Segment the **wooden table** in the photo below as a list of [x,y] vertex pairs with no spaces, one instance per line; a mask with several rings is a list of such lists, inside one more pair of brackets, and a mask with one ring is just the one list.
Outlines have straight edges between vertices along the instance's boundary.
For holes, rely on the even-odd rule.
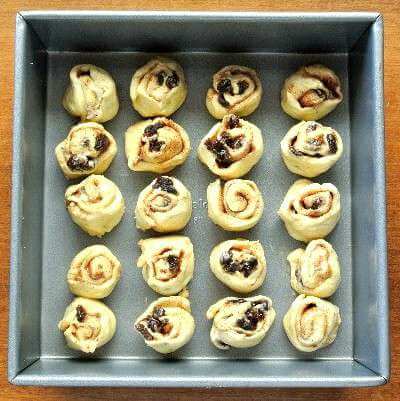
[[[219,1],[215,0],[195,1],[173,0],[107,0],[51,0],[2,0],[0,7],[0,75],[1,79],[0,94],[0,159],[2,163],[3,174],[0,183],[0,203],[3,207],[3,211],[0,215],[0,252],[2,265],[0,272],[0,400],[4,401],[97,400],[183,400],[187,401],[206,398],[210,401],[223,400],[306,400],[310,399],[352,401],[363,400],[400,400],[400,301],[399,297],[400,275],[400,252],[399,248],[400,230],[400,198],[397,200],[397,191],[400,187],[400,141],[396,142],[398,135],[400,138],[400,86],[398,80],[400,72],[400,0],[355,1],[331,0],[316,2],[301,0],[243,2],[238,0]],[[285,11],[290,10],[313,11],[378,11],[384,16],[385,30],[385,96],[388,217],[388,241],[391,299],[392,357],[392,367],[391,382],[386,386],[370,389],[281,390],[205,390],[193,389],[153,390],[70,388],[49,388],[17,387],[9,385],[7,379],[8,277],[11,162],[13,84],[14,26],[15,13],[20,10],[37,9],[65,9],[67,5],[69,9],[112,9],[211,10]]]

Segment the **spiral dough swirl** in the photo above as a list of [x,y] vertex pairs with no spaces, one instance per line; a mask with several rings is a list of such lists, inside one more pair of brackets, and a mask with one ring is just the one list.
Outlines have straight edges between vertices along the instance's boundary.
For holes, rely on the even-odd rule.
[[100,237],[111,230],[120,222],[125,210],[124,200],[120,191],[116,185],[110,180],[101,175],[91,175],[78,184],[69,186],[66,191],[65,196],[66,205],[72,219],[79,226],[90,235]]
[[314,121],[302,121],[290,129],[281,142],[281,151],[282,157],[287,167],[292,172],[307,177],[314,177],[323,173],[330,169],[337,161],[341,157],[343,150],[343,144],[340,136],[338,132],[329,127],[324,126]]
[[217,119],[221,119],[228,114],[235,114],[241,117],[249,115],[256,110],[260,103],[262,95],[262,87],[261,82],[254,70],[247,67],[235,65],[229,65],[218,71],[213,77],[213,87],[208,89],[206,99],[206,106],[211,115]]
[[136,224],[137,228],[144,230],[152,229],[158,232],[169,232],[178,231],[184,228],[190,219],[192,211],[192,201],[190,193],[184,185],[177,179],[173,177],[161,176],[156,178],[153,182],[142,191],[139,195],[135,210]]
[[288,255],[288,260],[291,267],[291,285],[294,290],[300,294],[310,295],[325,298],[331,296],[336,290],[340,283],[340,267],[337,255],[331,244],[324,240],[312,240],[307,246],[305,250],[300,248],[295,250]]
[[337,189],[334,185],[329,183],[319,184],[306,179],[300,179],[293,184],[286,195],[278,213],[285,224],[288,232],[294,239],[305,242],[326,237],[334,228],[340,217],[340,195]]
[[243,298],[228,297],[220,300],[209,308],[207,312],[207,319],[213,320],[210,336],[212,342],[217,348],[226,350],[231,347],[240,348],[247,348],[255,346],[261,342],[270,328],[275,318],[275,312],[272,307],[272,300],[265,296],[260,295],[255,297]]
[[254,125],[234,115],[226,115],[221,123],[217,123],[202,140],[198,149],[198,157],[213,173],[224,179],[238,178],[246,174],[258,162],[262,155],[263,151],[263,141],[261,131]]
[[190,152],[190,143],[189,138],[186,132],[180,125],[169,119],[162,117],[151,120],[142,121],[129,127],[125,135],[125,149],[129,168],[134,171],[148,171],[158,173],[166,173],[185,162]]
[[141,334],[146,344],[158,352],[164,354],[173,352],[187,344],[193,336],[195,327],[195,323],[191,314],[190,303],[186,298],[179,296],[173,296],[169,297],[163,297],[150,304],[146,311],[136,320],[135,325],[136,330]]
[[180,236],[166,236],[141,240],[139,242],[142,253],[137,262],[138,267],[142,269],[143,278],[152,289],[162,295],[175,295],[182,291],[192,279],[194,267],[194,260],[193,245],[188,237]]
[[108,248],[102,245],[93,245],[84,249],[76,255],[71,264],[67,277],[68,284],[71,292],[76,295],[89,298],[101,299],[108,296],[113,290],[120,278],[121,272],[121,264]]
[[116,319],[114,313],[106,305],[99,301],[80,297],[78,297],[67,307],[63,318],[58,325],[59,330],[63,332],[65,338],[68,346],[73,349],[81,351],[85,353],[92,353],[98,348],[110,341],[114,335],[116,330]]
[[235,179],[224,182],[218,179],[209,185],[207,189],[208,214],[211,220],[216,224],[228,231],[242,231],[250,229],[257,224],[262,215],[264,206],[262,196],[257,186],[254,182],[249,180]]
[[290,307],[283,320],[284,329],[291,343],[300,351],[307,352],[311,352],[330,345],[336,338],[339,327],[341,323],[339,308],[328,301],[312,296],[307,296],[303,294],[297,297]]

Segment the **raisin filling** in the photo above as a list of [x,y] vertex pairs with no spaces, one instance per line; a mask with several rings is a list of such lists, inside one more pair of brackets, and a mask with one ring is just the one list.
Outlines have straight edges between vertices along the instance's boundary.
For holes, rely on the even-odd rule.
[[331,153],[333,154],[337,152],[337,142],[335,136],[332,134],[328,134],[327,136],[327,140],[330,152]]
[[156,76],[157,78],[157,82],[159,86],[161,86],[165,83],[164,82],[166,75],[165,71],[162,70],[158,72]]
[[311,89],[307,91],[298,99],[298,100],[301,106],[304,107],[313,107],[321,103],[326,100],[327,100],[328,97],[325,91],[321,89]]
[[224,271],[228,273],[234,273],[237,271],[243,274],[244,277],[249,277],[251,273],[255,270],[258,264],[258,261],[254,256],[247,260],[237,261],[233,260],[233,254],[231,249],[227,252],[223,252],[220,258],[220,262],[223,267]]
[[161,307],[155,307],[151,315],[149,315],[139,323],[134,326],[142,336],[147,340],[153,340],[154,338],[150,331],[154,333],[160,333],[164,335],[169,333],[171,331],[172,327],[167,318],[165,318],[165,309]]
[[[159,129],[165,126],[164,123],[160,122],[155,122],[157,123],[147,126],[144,130],[144,136],[150,138],[149,141],[149,150],[152,152],[156,152],[160,151],[162,146],[164,143],[164,141],[159,141],[158,138],[158,129]],[[142,143],[144,143],[143,140]]]
[[239,127],[240,127],[240,118],[235,115],[231,115],[227,123],[227,125],[229,129],[233,129]]
[[78,321],[79,322],[83,322],[85,319],[87,315],[87,313],[83,306],[82,305],[78,305],[76,308],[76,317]]
[[265,312],[267,312],[269,308],[268,301],[255,301],[251,303],[251,307],[247,309],[245,313],[244,312],[244,317],[237,320],[237,325],[245,330],[255,330],[259,321],[263,320],[265,317]]
[[241,95],[248,89],[249,85],[247,81],[243,80],[238,82],[238,90],[239,88],[238,94]]
[[96,138],[95,147],[94,145],[95,150],[100,151],[98,152],[103,152],[107,150],[110,144],[109,138],[105,135],[103,134],[99,134]]
[[311,304],[308,304],[304,307],[303,312],[305,312],[318,306],[314,303],[309,303]]
[[218,96],[218,102],[224,107],[228,107],[230,106],[229,102],[225,99],[224,93],[229,93],[230,95],[234,95],[232,84],[230,79],[222,79],[222,80],[218,82],[217,86]]
[[165,84],[169,89],[173,89],[174,87],[178,86],[179,82],[179,78],[176,72],[174,70],[171,75],[167,75],[167,74],[164,70],[160,70],[156,75],[158,85],[161,86]]
[[169,269],[172,273],[176,273],[179,271],[180,265],[180,258],[174,255],[170,255],[167,257],[167,261],[169,265]]
[[152,187],[155,189],[159,188],[163,191],[177,195],[178,193],[171,178],[163,176],[159,176],[161,177],[157,177]]
[[83,171],[93,169],[94,165],[93,159],[89,156],[79,155],[72,155],[67,161],[67,165],[71,170],[78,171]]

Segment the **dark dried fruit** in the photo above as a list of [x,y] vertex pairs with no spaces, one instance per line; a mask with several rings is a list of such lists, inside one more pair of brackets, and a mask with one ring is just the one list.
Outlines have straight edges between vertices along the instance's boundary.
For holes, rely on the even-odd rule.
[[156,137],[155,139],[151,139],[149,142],[149,150],[152,152],[156,152],[160,151],[162,146],[165,142],[163,141],[158,141],[158,140]]
[[100,134],[96,137],[95,150],[96,150],[100,152],[103,152],[107,150],[110,144],[109,138],[105,135],[104,134]]
[[157,78],[157,82],[159,86],[162,86],[164,83],[165,78],[166,74],[166,72],[162,70],[158,72],[156,76]]
[[237,271],[243,274],[247,279],[250,275],[257,266],[258,264],[258,260],[252,256],[250,259],[240,261],[235,261],[233,258],[233,254],[231,250],[222,254],[220,258],[220,262],[223,267],[224,271],[228,273],[233,273]]
[[160,307],[156,307],[155,309],[154,307],[153,313],[153,317],[155,317],[159,318],[166,315],[164,314],[166,313],[164,308]]
[[303,312],[305,312],[313,308],[317,307],[318,306],[314,303],[310,303],[308,304],[304,307]]
[[289,146],[289,150],[292,151],[290,152],[296,156],[304,156],[305,154],[301,151],[297,150],[294,146],[290,145],[292,146]]
[[244,138],[240,135],[241,136],[232,137],[227,134],[228,133],[223,133],[221,136],[221,142],[225,143],[226,145],[232,149],[237,149],[241,147],[242,145],[242,138]]
[[229,129],[233,129],[239,127],[240,125],[240,119],[236,115],[232,115],[229,119],[227,124]]
[[169,265],[169,270],[172,272],[177,272],[179,269],[180,261],[179,257],[178,257],[174,255],[168,255],[167,260],[167,261]]
[[161,177],[157,177],[152,187],[155,189],[159,188],[163,191],[174,194],[178,193],[171,178],[163,176],[159,176]]
[[306,129],[306,132],[310,132],[314,131],[318,128],[318,124],[316,123],[309,123]]
[[91,170],[89,169],[93,168],[93,163],[89,163],[93,160],[90,157],[82,155],[73,155],[67,160],[67,165],[71,170],[80,171]]
[[233,94],[233,90],[231,80],[229,79],[223,79],[217,83],[217,91],[220,93],[224,93],[229,92],[227,93]]
[[229,102],[226,100],[223,93],[219,93],[218,96],[218,101],[222,106],[226,108],[230,106]]
[[165,126],[164,125],[162,122],[155,122],[157,123],[147,126],[144,130],[144,136],[149,137],[157,134],[157,130]]
[[231,300],[228,302],[233,303],[242,303],[246,302],[246,299],[242,298],[239,298]]
[[[155,307],[152,314],[147,316],[143,321],[152,332],[158,332],[162,334],[167,334],[172,328],[172,326],[166,318],[163,318],[166,313],[164,308],[160,307]],[[141,324],[136,325],[137,330],[147,339],[153,339],[153,336],[148,332],[144,326],[140,323]],[[147,335],[152,338],[146,338]],[[137,326],[142,326],[140,328]]]
[[334,153],[333,154],[337,152],[337,142],[335,136],[332,134],[328,134],[327,136],[327,140],[329,148],[330,153]]
[[85,320],[87,313],[83,306],[82,305],[78,305],[76,308],[76,317],[78,321],[79,322],[83,322]]
[[150,341],[154,339],[154,338],[145,327],[143,324],[140,323],[135,325],[136,330],[147,340]]
[[81,70],[78,70],[77,75],[78,78],[84,76],[90,76],[90,70],[85,71]]
[[217,139],[213,140],[209,139],[205,142],[207,149],[214,153],[216,157],[216,161],[217,165],[221,168],[226,168],[228,167],[233,163],[230,156],[229,152],[224,143],[221,139]]
[[269,304],[265,301],[255,301],[257,302],[252,302],[252,306],[245,311],[244,317],[237,320],[237,325],[245,330],[255,330],[259,321],[263,320],[265,317],[265,313],[269,308]]
[[247,81],[243,80],[242,80],[238,82],[238,90],[239,88],[238,94],[240,95],[242,94],[248,89],[249,85]]
[[314,200],[311,206],[312,211],[313,210],[316,210],[320,208],[323,202],[324,201],[320,198],[318,198]]
[[317,88],[319,89],[311,89],[304,93],[298,100],[301,106],[304,107],[313,107],[319,104],[327,99],[327,95],[325,91],[321,89]]
[[166,85],[169,89],[173,89],[174,87],[178,86],[179,82],[179,78],[176,72],[174,70],[171,75],[167,77],[166,81]]

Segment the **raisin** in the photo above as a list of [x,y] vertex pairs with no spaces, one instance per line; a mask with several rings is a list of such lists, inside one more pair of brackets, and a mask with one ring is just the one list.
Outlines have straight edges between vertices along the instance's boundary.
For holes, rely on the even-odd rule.
[[256,267],[258,263],[257,259],[255,258],[251,258],[251,259],[241,262],[239,271],[247,278]]
[[162,86],[164,83],[165,78],[166,74],[166,72],[162,70],[158,72],[156,76],[157,78],[157,82],[159,86]]
[[237,320],[237,325],[245,330],[251,330],[252,328],[252,326],[250,322],[244,318],[242,318]]
[[225,168],[229,167],[232,163],[232,161],[229,152],[226,148],[224,142],[219,139],[214,140],[208,139],[205,144],[208,150],[209,150],[214,153],[216,157],[216,161],[217,165],[221,168]]
[[293,146],[290,146],[289,149],[291,152],[292,153],[296,156],[301,156],[305,155],[304,153],[298,150]]
[[309,123],[306,129],[306,132],[311,132],[317,130],[318,126],[318,124],[314,122],[313,123]]
[[233,90],[231,80],[229,79],[223,79],[217,83],[217,91],[222,94],[227,92],[231,94],[233,94]]
[[143,324],[136,324],[135,327],[138,332],[147,340],[150,341],[154,339],[154,338],[145,327]]
[[321,198],[318,198],[314,200],[311,206],[312,211],[313,210],[316,210],[320,208],[323,202]]
[[158,141],[158,139],[151,139],[149,143],[149,150],[152,152],[158,152],[160,151],[162,146],[165,142],[163,141]]
[[76,308],[76,317],[78,321],[79,322],[83,322],[85,320],[87,313],[83,306],[82,305],[78,305]]
[[166,80],[166,85],[169,89],[173,89],[174,87],[178,86],[179,82],[179,78],[176,72],[174,71],[173,70],[172,75],[168,76]]
[[232,263],[232,254],[229,252],[223,252],[220,257],[220,264],[226,266]]
[[229,118],[228,123],[228,127],[229,129],[233,129],[239,127],[240,125],[240,118],[235,115],[233,115]]
[[155,122],[157,123],[147,126],[144,130],[144,136],[149,137],[157,134],[157,130],[165,126],[164,125],[162,122]]
[[163,316],[165,316],[165,309],[161,307],[156,307],[155,309],[154,307],[153,313],[153,317],[155,317],[159,318]]
[[247,81],[243,80],[242,80],[238,82],[238,90],[239,88],[238,94],[240,95],[242,94],[248,89],[249,85]]
[[242,145],[242,136],[233,137],[233,138],[228,135],[225,133],[224,132],[221,136],[221,138],[226,145],[232,149],[237,149],[241,147]]
[[81,155],[73,155],[68,159],[67,164],[67,166],[72,170],[84,171],[85,170],[89,170],[94,166],[89,162],[93,160],[89,157]]
[[179,268],[179,259],[177,256],[173,255],[169,255],[167,258],[167,263],[168,261],[170,271],[175,272],[177,272]]
[[245,330],[255,330],[259,321],[263,320],[265,317],[265,312],[268,311],[269,307],[268,303],[265,301],[256,301],[251,303],[251,307],[245,311],[243,318],[237,320],[237,325]]
[[161,177],[157,177],[152,187],[155,189],[159,188],[163,191],[174,194],[178,193],[171,178],[163,176],[159,176]]
[[304,312],[316,307],[317,305],[315,303],[312,303],[308,304],[304,307],[303,312]]
[[94,147],[96,151],[103,152],[107,150],[110,144],[109,138],[105,135],[103,134],[99,134],[96,138],[96,142]]
[[334,153],[333,154],[337,152],[337,142],[335,136],[332,134],[328,134],[327,136],[327,140],[329,148],[330,153]]
[[226,108],[230,106],[229,102],[226,100],[223,93],[219,93],[218,96],[218,101],[222,106]]
[[246,277],[248,277],[256,267],[258,264],[258,260],[253,257],[247,260],[242,260],[244,261],[238,262],[233,260],[233,256],[231,251],[222,253],[220,258],[220,262],[223,267],[224,271],[229,273],[233,273],[237,271],[241,273]]

